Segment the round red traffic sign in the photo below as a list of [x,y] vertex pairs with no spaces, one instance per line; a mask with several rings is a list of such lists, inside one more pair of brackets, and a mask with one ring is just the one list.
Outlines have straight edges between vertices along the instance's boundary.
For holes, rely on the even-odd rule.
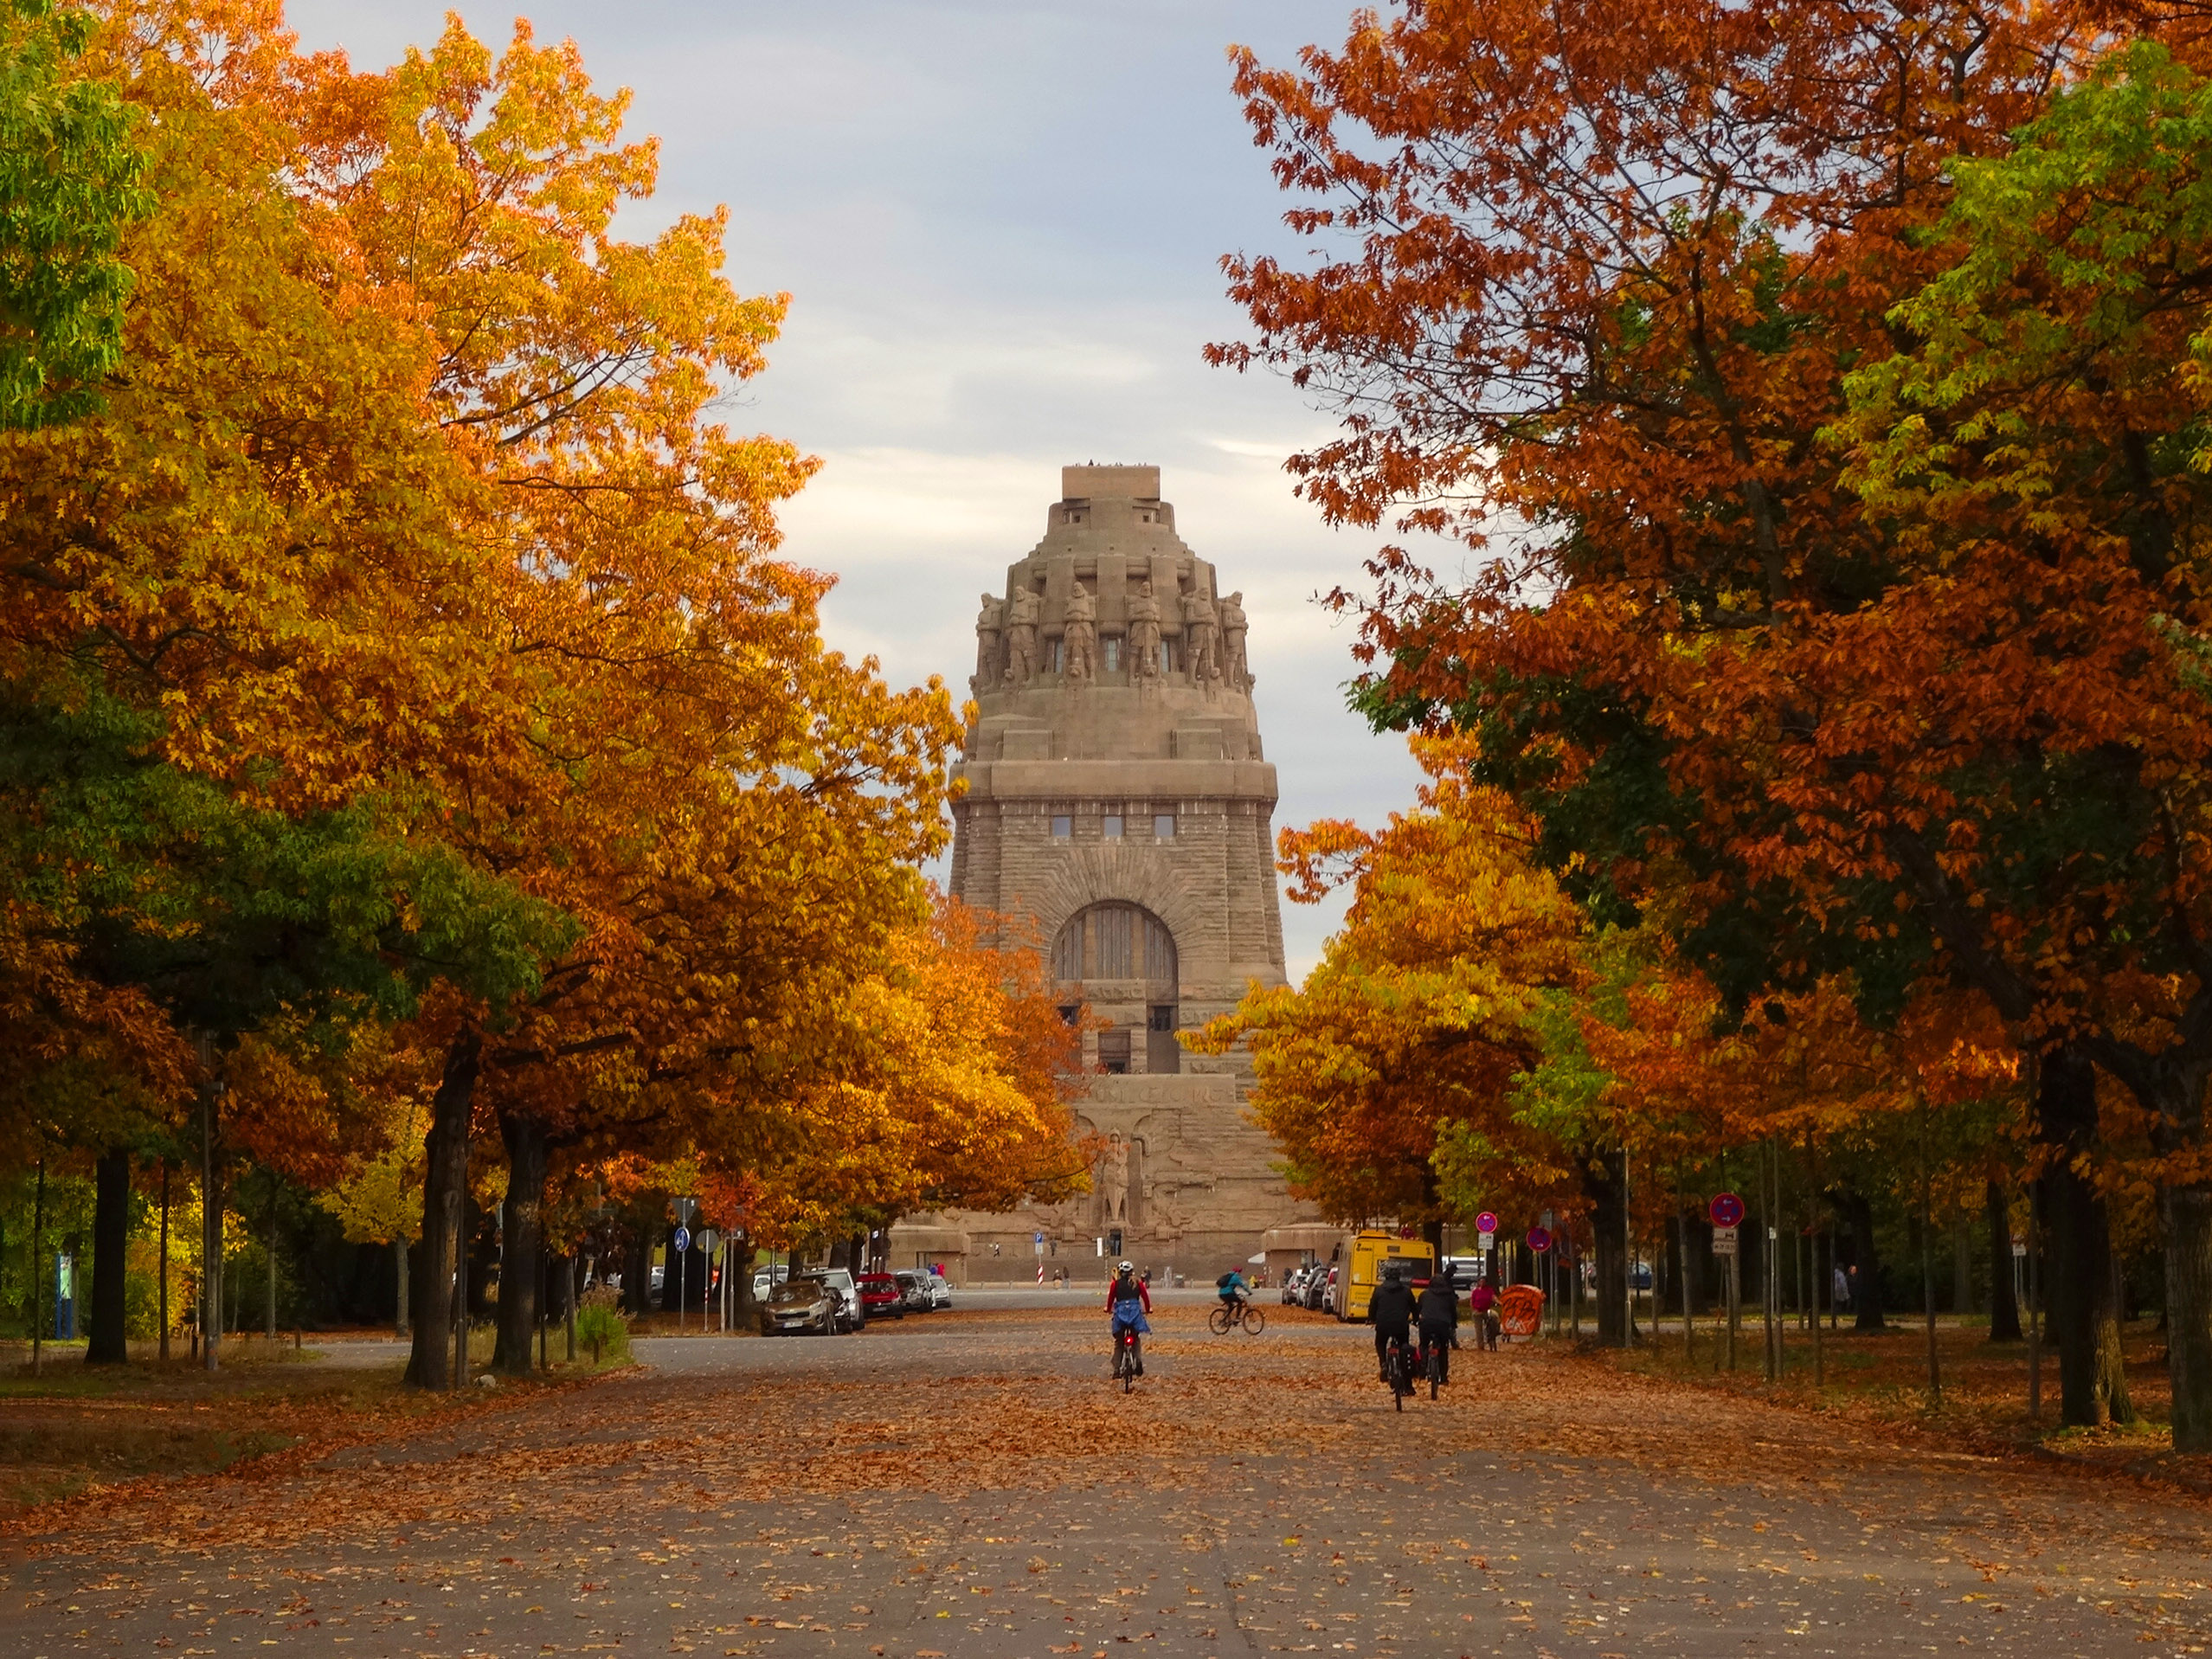
[[1548,1251],[1553,1242],[1552,1236],[1547,1230],[1540,1226],[1532,1227],[1527,1235],[1527,1242],[1532,1251],[1540,1254]]
[[1746,1207],[1740,1197],[1732,1193],[1724,1192],[1714,1196],[1710,1203],[1708,1213],[1714,1225],[1724,1227],[1733,1227],[1742,1224],[1746,1212]]
[[1486,1211],[1478,1214],[1476,1222],[1476,1229],[1479,1234],[1494,1234],[1498,1229],[1498,1219],[1495,1213]]

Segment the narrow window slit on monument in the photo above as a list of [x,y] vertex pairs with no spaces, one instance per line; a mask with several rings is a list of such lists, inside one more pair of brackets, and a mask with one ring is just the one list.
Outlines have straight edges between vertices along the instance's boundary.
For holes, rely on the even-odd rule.
[[1162,841],[1172,840],[1175,834],[1175,819],[1173,813],[1154,815],[1153,821],[1154,839]]
[[1066,840],[1072,838],[1072,816],[1069,814],[1054,814],[1051,820],[1051,831],[1053,840]]
[[1108,813],[1103,817],[1103,835],[1105,839],[1116,840],[1122,839],[1124,820],[1122,815],[1116,813]]

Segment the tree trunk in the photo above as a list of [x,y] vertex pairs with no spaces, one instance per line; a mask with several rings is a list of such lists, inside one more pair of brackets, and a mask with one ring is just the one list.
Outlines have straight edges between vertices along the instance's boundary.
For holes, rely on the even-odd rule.
[[1886,1328],[1881,1291],[1881,1265],[1870,1200],[1854,1190],[1845,1194],[1842,1206],[1852,1229],[1856,1282],[1853,1288],[1855,1328],[1861,1331],[1880,1331]]
[[2175,1450],[2189,1454],[2212,1450],[2212,1187],[2162,1186],[2158,1197],[2164,1237],[2165,1294],[2172,1400],[2171,1420]]
[[736,1236],[731,1257],[735,1276],[732,1328],[738,1330],[755,1330],[758,1328],[760,1305],[753,1296],[752,1285],[756,1248],[748,1234],[740,1233]]
[[1712,1250],[1713,1225],[1700,1206],[1692,1206],[1688,1218],[1690,1259],[1686,1270],[1693,1315],[1699,1319],[1711,1317],[1718,1294],[1716,1262]]
[[1591,1206],[1594,1243],[1596,1322],[1598,1343],[1606,1347],[1627,1347],[1628,1337],[1624,1286],[1628,1267],[1624,1234],[1624,1195],[1613,1154],[1584,1160],[1583,1186]]
[[454,1289],[465,1242],[463,1227],[474,1087],[481,1069],[481,1036],[473,1030],[463,1030],[449,1046],[440,1084],[434,1098],[433,1121],[426,1139],[426,1168],[422,1241],[415,1255],[412,1305],[415,1326],[406,1380],[418,1388],[440,1391],[450,1386],[453,1377],[452,1342],[455,1324]]
[[651,1222],[634,1226],[631,1231],[623,1270],[622,1297],[626,1310],[640,1316],[653,1312],[650,1275],[653,1240]]
[[395,1254],[396,1274],[396,1298],[395,1328],[395,1339],[406,1341],[409,1332],[409,1255],[407,1238],[400,1233],[392,1241]]
[[2051,1335],[2061,1361],[2061,1424],[2075,1427],[2135,1420],[2121,1354],[2106,1208],[2086,1171],[2076,1167],[2076,1158],[2085,1157],[2096,1135],[2095,1069],[2085,1055],[2060,1047],[2040,1056],[2037,1110],[2038,1134],[2060,1151],[2044,1179],[2052,1274],[2047,1292]]
[[497,1311],[498,1328],[492,1368],[511,1377],[527,1377],[533,1370],[531,1344],[539,1314],[539,1269],[543,1242],[542,1203],[547,1170],[547,1136],[542,1122],[521,1114],[501,1111],[500,1129],[509,1158],[510,1172],[503,1209],[505,1253]]
[[1993,1180],[1987,1184],[1986,1206],[1990,1238],[1990,1263],[1991,1280],[1991,1308],[1990,1337],[1990,1341],[2017,1341],[2022,1335],[2018,1300],[2016,1293],[2009,1217],[2009,1197],[2003,1183]]
[[127,1363],[125,1264],[129,1231],[131,1155],[129,1148],[118,1146],[105,1150],[97,1161],[95,1212],[93,1238],[92,1291],[86,1363],[96,1365]]
[[1962,1317],[1974,1312],[1971,1280],[1971,1244],[1970,1229],[1964,1215],[1954,1218],[1952,1225],[1953,1265],[1952,1313]]

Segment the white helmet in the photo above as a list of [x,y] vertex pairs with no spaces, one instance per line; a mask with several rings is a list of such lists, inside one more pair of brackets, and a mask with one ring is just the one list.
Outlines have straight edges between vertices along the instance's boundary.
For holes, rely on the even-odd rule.
[[1134,1272],[1134,1264],[1128,1260],[1122,1260],[1117,1264],[1117,1271],[1124,1273]]

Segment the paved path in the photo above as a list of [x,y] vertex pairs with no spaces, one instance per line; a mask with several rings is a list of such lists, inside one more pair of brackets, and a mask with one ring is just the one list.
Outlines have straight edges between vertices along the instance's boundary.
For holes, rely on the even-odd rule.
[[1456,1385],[1397,1414],[1372,1374],[1367,1334],[1283,1310],[1261,1338],[1208,1336],[1194,1303],[1163,1309],[1146,1380],[1128,1398],[1108,1387],[1098,1323],[1085,1310],[974,1300],[961,1309],[830,1340],[666,1340],[640,1345],[650,1369],[589,1386],[517,1392],[458,1426],[74,1508],[70,1532],[0,1553],[0,1656],[141,1655],[698,1654],[967,1659],[1046,1655],[1608,1656],[2202,1653],[2212,1623],[2212,1513],[2203,1504],[2043,1465],[1932,1454],[1747,1402],[1626,1381],[1530,1350],[1459,1357]]

